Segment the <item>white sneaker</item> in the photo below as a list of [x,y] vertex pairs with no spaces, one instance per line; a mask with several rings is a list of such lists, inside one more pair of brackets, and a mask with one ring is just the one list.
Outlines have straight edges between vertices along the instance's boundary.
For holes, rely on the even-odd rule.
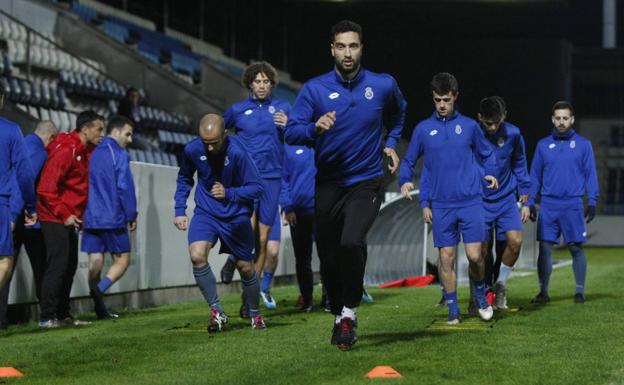
[[275,309],[276,307],[276,303],[272,296],[271,296],[270,292],[265,292],[261,290],[260,293],[262,299],[266,308],[269,309]]
[[505,285],[498,283],[496,283],[494,287],[495,299],[495,307],[498,309],[508,309],[506,295],[506,289]]
[[492,319],[494,312],[494,311],[491,305],[488,305],[487,307],[483,309],[479,309],[478,312],[481,319],[485,321],[488,321]]

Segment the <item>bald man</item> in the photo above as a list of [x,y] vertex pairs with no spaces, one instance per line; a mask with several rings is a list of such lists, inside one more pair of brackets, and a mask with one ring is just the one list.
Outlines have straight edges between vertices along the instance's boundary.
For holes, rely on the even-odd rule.
[[[177,179],[177,187],[175,195],[175,227],[182,231],[188,230],[189,251],[195,279],[211,310],[208,326],[208,333],[220,331],[228,319],[222,308],[218,296],[215,277],[208,262],[209,252],[218,239],[221,243],[220,253],[226,253],[234,255],[236,259],[236,266],[241,276],[243,287],[243,294],[250,312],[252,329],[265,329],[266,325],[259,311],[259,295],[260,287],[254,266],[255,252],[255,242],[250,220],[253,210],[253,201],[261,195],[263,188],[259,173],[253,162],[236,137],[225,136],[225,126],[221,115],[209,114],[203,117],[199,124],[199,137],[186,145]],[[186,214],[187,200],[194,183],[194,175],[197,171],[198,184],[194,196],[196,206],[190,225]]]

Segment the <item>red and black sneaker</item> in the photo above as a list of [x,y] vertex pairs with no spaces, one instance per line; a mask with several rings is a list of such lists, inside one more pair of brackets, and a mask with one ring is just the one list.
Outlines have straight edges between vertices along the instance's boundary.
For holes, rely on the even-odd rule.
[[347,317],[343,317],[340,322],[339,326],[340,332],[336,344],[339,349],[344,351],[350,349],[354,345],[357,340],[356,327],[357,329],[356,321],[352,320],[353,319]]

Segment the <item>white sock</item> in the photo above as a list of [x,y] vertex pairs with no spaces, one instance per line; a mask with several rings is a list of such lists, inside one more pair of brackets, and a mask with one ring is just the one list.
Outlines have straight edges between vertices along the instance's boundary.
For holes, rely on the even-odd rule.
[[345,306],[343,306],[341,317],[344,318],[349,318],[355,321],[356,317],[357,308],[349,308]]
[[513,267],[508,266],[503,263],[501,263],[501,265],[497,282],[503,285],[505,284],[508,277],[511,273],[513,269]]
[[342,316],[340,315],[336,315],[335,318],[335,324],[339,324],[341,321]]

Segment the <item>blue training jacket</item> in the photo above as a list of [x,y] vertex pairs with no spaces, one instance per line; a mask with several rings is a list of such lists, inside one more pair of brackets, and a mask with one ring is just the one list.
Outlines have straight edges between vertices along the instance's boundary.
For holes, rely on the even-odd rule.
[[21,131],[17,124],[6,119],[0,118],[0,204],[10,206],[10,197],[12,194],[13,179],[17,179],[17,184],[22,194],[25,209],[32,214],[35,210],[36,201],[35,188],[35,179],[28,160],[27,151]]
[[413,170],[419,157],[424,156],[423,168],[420,184],[420,201],[422,207],[447,208],[457,208],[482,203],[484,168],[496,168],[496,160],[490,144],[484,136],[480,125],[474,120],[455,111],[451,116],[441,118],[436,112],[429,118],[418,123],[414,130],[405,156],[400,165],[399,187],[413,180]]
[[[299,93],[285,131],[285,139],[288,144],[313,146],[316,152],[317,180],[335,182],[343,186],[349,186],[382,175],[383,147],[395,148],[404,124],[406,103],[394,78],[388,74],[376,73],[361,68],[355,78],[349,81],[343,79],[335,69],[306,82]],[[316,134],[315,126],[318,119],[323,115],[336,110],[335,126],[320,135]],[[385,139],[385,144],[381,144],[384,125],[388,132]]]
[[[195,139],[186,145],[177,179],[177,188],[175,194],[175,216],[186,216],[187,200],[194,183],[193,177],[196,171],[198,175],[198,183],[195,193],[195,214],[206,214],[218,219],[227,220],[249,219],[253,211],[253,201],[261,196],[263,189],[262,181],[256,166],[239,140],[234,136],[227,136],[225,139],[224,148],[221,154],[214,156],[209,154],[200,138]],[[215,182],[220,182],[225,187],[226,197],[222,200],[214,198],[210,192]]]
[[226,128],[234,128],[241,143],[251,156],[262,178],[280,178],[283,159],[283,127],[276,126],[273,121],[273,115],[277,112],[282,112],[286,115],[290,115],[290,104],[276,99],[268,98],[263,101],[250,97],[245,100],[234,104],[223,115]]
[[542,196],[542,203],[574,203],[582,205],[584,193],[588,192],[588,202],[589,206],[595,206],[598,200],[599,192],[594,156],[591,143],[588,139],[578,134],[572,129],[568,130],[565,134],[561,134],[554,128],[552,134],[539,141],[534,155],[531,167],[531,191],[528,205],[534,205],[538,194]]
[[496,157],[496,167],[486,169],[484,174],[496,177],[499,183],[499,189],[493,189],[483,188],[484,196],[484,201],[497,201],[511,194],[522,195],[528,195],[530,192],[531,181],[529,175],[526,157],[524,140],[519,128],[512,124],[507,122],[503,122],[495,134],[489,135],[484,131],[485,136],[488,140]]
[[293,212],[297,215],[305,216],[314,215],[315,202],[314,198],[315,192],[315,183],[316,169],[314,164],[315,158],[314,151],[311,147],[285,145],[284,158],[284,163],[282,175],[282,185],[279,202],[283,212],[288,213]]
[[[24,138],[24,142],[26,150],[27,158],[35,179],[35,186],[41,171],[47,159],[47,151],[42,140],[38,135],[31,133]],[[15,223],[20,215],[22,215],[24,208],[24,201],[15,176],[12,180],[12,192],[10,200],[10,209],[12,219]],[[40,228],[39,221],[32,227]]]
[[113,137],[105,137],[92,153],[89,165],[89,189],[86,209],[84,215],[84,228],[89,229],[108,229],[125,228],[129,222],[135,221],[137,217],[137,204],[133,179],[130,169],[128,152],[118,144]]

